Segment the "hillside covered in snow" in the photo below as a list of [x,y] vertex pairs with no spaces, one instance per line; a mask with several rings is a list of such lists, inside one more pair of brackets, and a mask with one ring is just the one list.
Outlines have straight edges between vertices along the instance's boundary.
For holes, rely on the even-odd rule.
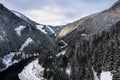
[[[7,66],[2,62],[4,62],[4,58],[15,57],[16,56],[20,58],[22,58],[22,56],[24,57],[23,58],[27,56],[29,57],[30,56],[34,56],[34,54],[38,54],[39,50],[43,48],[47,50],[49,50],[55,47],[56,45],[55,40],[50,37],[49,36],[45,34],[34,26],[30,24],[26,21],[23,19],[22,19],[14,14],[8,9],[1,4],[0,5],[0,63],[4,65],[0,65],[0,70],[2,70],[4,66]],[[8,54],[10,56],[8,57]],[[13,61],[15,60],[13,59],[12,59]],[[25,56],[23,56],[24,54]]]
[[68,24],[64,26],[54,26],[41,24],[33,21],[24,15],[16,11],[11,11],[1,4],[0,5],[0,80],[120,80],[120,25],[120,0],[118,0],[113,6],[105,10],[88,16],[80,19],[74,22]]

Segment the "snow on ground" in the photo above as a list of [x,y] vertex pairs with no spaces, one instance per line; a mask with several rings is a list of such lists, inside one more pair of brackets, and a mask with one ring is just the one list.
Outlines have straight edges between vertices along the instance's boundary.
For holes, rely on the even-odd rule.
[[26,28],[26,26],[20,25],[19,27],[15,28],[15,30],[19,36],[21,35],[21,31],[25,28]]
[[40,54],[38,53],[34,53],[34,55],[30,54],[26,54],[23,52],[9,52],[11,53],[6,55],[2,58],[3,60],[3,64],[6,66],[3,70],[16,63],[17,63],[23,59],[30,58],[28,57],[38,56]]
[[3,62],[8,68],[11,64],[12,66],[12,58],[13,58],[15,54],[14,53],[10,53],[10,54],[4,56],[3,58]]
[[25,47],[26,47],[31,43],[33,43],[33,39],[29,37],[24,43],[21,47],[20,50],[21,51],[23,51]]
[[55,33],[54,30],[52,30],[49,26],[45,26],[54,34]]
[[112,72],[106,71],[108,72],[102,71],[101,76],[101,80],[113,80],[112,77],[113,79],[113,74],[110,73]]
[[44,68],[38,64],[38,59],[35,60],[26,66],[20,74],[19,72],[19,76],[18,74],[20,80],[46,80],[43,78],[43,74]]
[[12,11],[15,15],[21,18],[22,16],[22,15],[15,11]]
[[64,50],[62,51],[55,56],[59,57],[60,55],[64,55],[66,52],[66,50]]
[[6,35],[5,31],[1,28],[0,29],[0,41],[4,41],[4,39],[6,36]]
[[62,42],[66,45],[64,46],[67,46],[67,43],[63,40],[60,41]]
[[96,73],[92,67],[93,74],[94,76],[94,80],[99,80],[98,76],[97,75],[97,71]]
[[114,80],[111,78],[113,78],[113,74],[110,73],[112,72],[106,71],[102,71],[101,76],[100,74],[100,79],[98,78],[97,74],[94,70],[92,67],[94,78],[94,80]]
[[84,34],[81,34],[81,36],[86,37],[88,35]]
[[66,69],[66,73],[70,76],[71,70],[71,66],[68,62],[68,65]]
[[36,25],[36,28],[46,34],[47,32],[42,28],[45,26],[41,25]]
[[4,39],[0,34],[0,41],[4,41]]
[[5,69],[12,65],[12,64],[17,63],[21,60],[19,59],[16,60],[12,58],[16,55],[18,55],[22,54],[23,55],[25,53],[17,52],[10,52],[10,54],[5,55],[3,58],[3,62],[6,66],[6,68]]
[[65,44],[63,45],[65,46],[61,46],[61,48],[65,48],[63,47],[67,46],[67,43],[63,40],[60,41]]

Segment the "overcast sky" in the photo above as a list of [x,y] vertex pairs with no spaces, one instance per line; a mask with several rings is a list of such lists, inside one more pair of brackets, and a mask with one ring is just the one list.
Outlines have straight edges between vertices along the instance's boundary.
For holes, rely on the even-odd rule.
[[99,11],[101,11],[108,8],[108,7],[113,6],[111,5],[117,1],[118,0],[0,0],[0,2],[6,6],[8,8],[12,10],[15,10],[22,13],[31,19],[37,22],[42,24],[57,25],[67,24],[67,23],[75,21],[75,20],[80,19],[80,18],[90,14],[95,13]]

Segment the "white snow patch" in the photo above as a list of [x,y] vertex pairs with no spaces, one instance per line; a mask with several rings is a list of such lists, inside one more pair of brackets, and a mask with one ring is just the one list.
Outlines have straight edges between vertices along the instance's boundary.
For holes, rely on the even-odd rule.
[[113,74],[111,72],[107,71],[106,72],[104,71],[103,70],[100,76],[100,79],[98,78],[97,73],[97,71],[96,73],[92,67],[94,78],[94,80],[113,80]]
[[63,40],[60,41],[62,42],[66,45],[64,46],[67,46],[67,43]]
[[67,43],[63,40],[60,41],[65,44],[63,45],[65,46],[61,46],[61,48],[65,48],[63,47],[67,46]]
[[64,50],[62,51],[55,56],[59,57],[61,55],[65,55],[66,51],[67,50]]
[[99,80],[98,75],[97,77],[97,72],[94,72],[96,71],[92,68],[93,73],[94,77],[94,80]]
[[71,66],[68,62],[68,65],[66,69],[66,73],[70,76],[71,70]]
[[[7,68],[12,65],[12,64],[17,63],[21,60],[17,59],[19,60],[13,60],[13,57],[16,55],[20,55],[22,53],[20,52],[10,52],[10,54],[5,55],[3,58],[3,62],[6,66],[6,68]],[[24,54],[23,52],[22,54]]]
[[6,36],[6,34],[4,30],[2,29],[4,28],[0,28],[0,41],[4,41],[4,39]]
[[39,53],[35,53],[32,55],[37,56],[39,55]]
[[4,41],[4,39],[0,34],[0,41]]
[[20,51],[24,51],[22,50],[29,45],[29,44],[33,42],[33,39],[29,37],[24,43],[24,44],[21,46]]
[[54,30],[52,30],[49,26],[45,26],[54,34],[55,33]]
[[111,72],[107,71],[108,72],[102,71],[100,78],[101,76],[101,80],[113,80],[113,74]]
[[36,25],[36,28],[46,34],[47,32],[42,28],[45,26],[41,25]]
[[37,58],[36,60],[35,60],[26,66],[20,74],[19,72],[19,76],[18,74],[20,80],[45,80],[43,77],[44,68],[43,67],[39,65],[38,60]]
[[15,15],[21,18],[22,18],[22,15],[15,11],[12,11]]
[[11,64],[12,66],[12,59],[15,54],[14,53],[10,53],[10,54],[4,56],[3,58],[3,62],[8,68]]
[[19,27],[15,28],[15,32],[16,31],[18,35],[21,35],[21,31],[25,28],[26,28],[26,26],[20,25]]
[[14,11],[12,10],[13,13],[20,18],[26,21],[30,21],[29,20],[27,17],[20,13],[16,11]]
[[84,34],[81,34],[81,36],[86,37],[88,35]]

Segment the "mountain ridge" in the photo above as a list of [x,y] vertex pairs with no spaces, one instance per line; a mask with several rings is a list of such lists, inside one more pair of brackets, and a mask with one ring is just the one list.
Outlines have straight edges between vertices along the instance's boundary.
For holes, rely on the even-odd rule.
[[[3,6],[5,5],[0,4],[0,45],[1,43],[0,48],[0,58],[4,60],[4,57],[11,53],[14,53],[14,55],[14,57],[16,53],[17,56],[17,53],[21,52],[22,53],[25,55],[30,54],[34,56],[34,53],[38,53],[40,49],[41,48],[45,48],[43,49],[49,50],[53,49],[56,45],[56,43],[54,39],[49,36],[45,34],[39,30],[34,26],[26,22],[22,19],[17,16],[8,9],[5,7]],[[13,55],[13,54],[10,54],[12,55],[8,55],[11,56]],[[0,62],[4,62],[2,61],[0,61]]]
[[[120,4],[120,1],[117,1],[115,4],[113,4],[114,5],[107,9],[105,10],[94,14],[91,14],[92,15],[86,16],[87,17],[82,18],[74,22],[70,23],[69,24],[65,25],[65,27],[60,30],[57,35],[58,38],[62,38],[63,37],[64,38],[65,36],[69,35],[70,32],[73,33],[75,29],[76,30],[77,28],[81,28],[83,26],[84,27],[84,26],[87,26],[87,23],[86,22],[88,22],[89,20],[91,20],[91,23],[90,24],[93,24],[94,21],[92,22],[92,20],[95,20],[91,18],[96,18],[96,17],[99,17],[98,20],[104,20],[104,21],[100,21],[98,24],[100,24],[100,22],[103,22],[103,26],[105,23],[104,22],[108,22],[108,21],[105,21],[105,18],[106,18],[106,20],[107,20],[107,18],[111,18],[111,19],[114,19],[116,15],[116,19],[115,20],[118,20],[119,18],[117,18],[117,17],[119,17],[119,4]],[[102,15],[104,15],[104,17],[106,17],[103,19]],[[111,24],[111,22],[105,24]],[[112,15],[115,15],[115,16],[112,16]],[[94,23],[95,25],[98,25]],[[83,25],[83,24],[86,24],[86,25]],[[101,17],[99,15],[101,15]],[[105,15],[107,15],[105,16]],[[112,17],[114,17],[112,18]],[[108,19],[110,21],[109,19]],[[102,23],[101,24],[102,25]],[[114,23],[114,24],[116,24]],[[96,21],[95,21],[96,22]]]

